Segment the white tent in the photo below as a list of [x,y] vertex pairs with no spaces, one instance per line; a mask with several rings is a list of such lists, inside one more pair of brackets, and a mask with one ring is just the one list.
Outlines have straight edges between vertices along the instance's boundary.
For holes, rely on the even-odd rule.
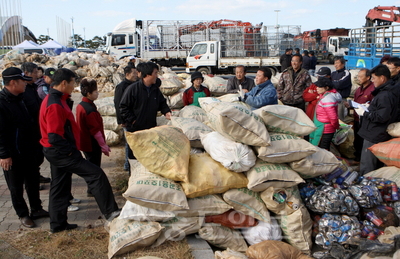
[[40,46],[44,48],[54,49],[65,48],[66,48],[66,47],[54,40],[50,40],[45,43],[41,45]]
[[19,48],[28,49],[39,49],[43,48],[41,46],[37,44],[32,41],[31,41],[26,40],[21,43],[13,47],[13,49],[21,49]]

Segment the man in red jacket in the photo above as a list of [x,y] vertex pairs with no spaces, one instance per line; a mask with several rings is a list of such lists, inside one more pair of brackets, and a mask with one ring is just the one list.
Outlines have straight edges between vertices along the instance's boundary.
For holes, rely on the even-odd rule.
[[80,135],[79,128],[69,107],[66,102],[75,87],[75,79],[76,75],[69,69],[61,68],[54,73],[53,80],[53,87],[43,101],[40,110],[40,128],[42,137],[40,141],[43,147],[43,153],[51,165],[51,184],[49,198],[50,228],[53,233],[77,228],[77,224],[69,224],[67,221],[67,208],[69,205],[69,201],[71,189],[71,174],[74,173],[85,179],[102,213],[106,219],[110,221],[119,215],[119,210],[114,198],[113,192],[107,177],[102,169],[82,157],[80,150]]

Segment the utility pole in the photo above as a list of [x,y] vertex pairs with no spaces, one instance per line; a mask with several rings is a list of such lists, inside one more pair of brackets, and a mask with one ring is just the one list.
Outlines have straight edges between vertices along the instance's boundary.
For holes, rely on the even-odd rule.
[[72,23],[72,44],[73,48],[76,48],[75,36],[74,32],[73,19],[75,18],[71,17]]
[[84,47],[86,48],[87,47],[86,44],[85,29],[85,27],[83,27],[84,35]]
[[280,47],[281,43],[280,45],[279,32],[279,26],[280,28],[278,21],[278,15],[280,11],[281,10],[274,10],[275,13],[276,11],[276,28],[275,26],[276,30],[276,49],[279,55],[280,53]]
[[50,40],[49,29],[50,28],[47,28],[47,32],[48,40]]

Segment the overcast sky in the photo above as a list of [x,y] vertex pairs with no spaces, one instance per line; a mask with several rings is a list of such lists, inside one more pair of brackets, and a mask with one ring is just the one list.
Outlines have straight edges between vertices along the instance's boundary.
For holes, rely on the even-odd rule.
[[[256,24],[261,22],[265,25],[275,25],[277,20],[280,25],[300,25],[302,30],[325,29],[340,27],[349,28],[358,28],[363,26],[365,22],[365,16],[370,8],[377,6],[378,1],[380,6],[400,6],[400,1],[374,0],[299,0],[293,1],[283,0],[167,0],[53,0],[21,0],[21,13],[24,25],[28,27],[37,37],[48,32],[53,39],[57,40],[56,17],[63,19],[66,23],[71,23],[71,18],[74,17],[74,32],[84,37],[84,27],[86,39],[90,39],[96,36],[103,36],[108,32],[112,31],[117,24],[127,19],[134,18],[141,20],[213,20],[226,19],[239,20]],[[281,10],[276,12],[273,10]]]

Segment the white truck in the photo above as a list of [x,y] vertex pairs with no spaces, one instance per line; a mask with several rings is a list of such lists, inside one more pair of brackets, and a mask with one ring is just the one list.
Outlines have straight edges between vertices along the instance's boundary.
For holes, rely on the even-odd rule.
[[191,48],[195,42],[209,40],[208,35],[203,31],[198,29],[209,22],[200,21],[160,20],[141,20],[129,19],[118,24],[111,33],[107,33],[106,52],[117,59],[120,59],[129,56],[133,56],[154,61],[159,64],[165,66],[185,66],[186,62],[186,58]]
[[280,66],[279,59],[287,47],[294,47],[294,37],[300,33],[300,26],[262,26],[262,24],[254,26],[248,23],[241,23],[217,28],[212,30],[212,34],[216,40],[210,41],[197,42],[192,48],[187,58],[186,72],[199,71],[203,73],[233,73],[233,68],[239,65],[244,65],[249,71],[254,70],[260,67],[269,67],[274,73],[280,71]]

